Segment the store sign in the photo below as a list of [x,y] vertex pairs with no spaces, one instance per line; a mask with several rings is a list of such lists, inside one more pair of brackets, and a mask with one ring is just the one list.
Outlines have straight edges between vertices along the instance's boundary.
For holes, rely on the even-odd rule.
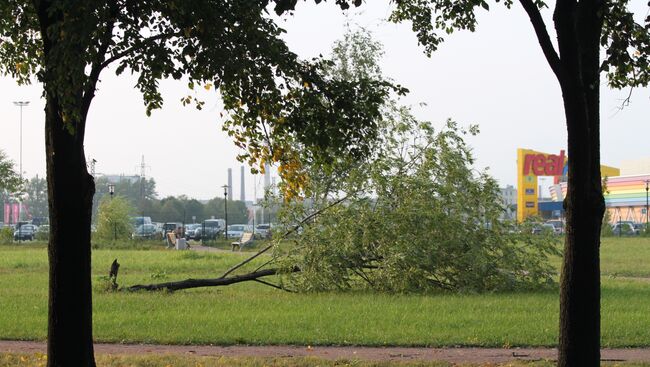
[[535,202],[526,202],[526,208],[534,208],[535,206]]
[[523,175],[549,176],[562,176],[565,157],[565,151],[562,149],[559,155],[531,154],[526,154],[524,158]]

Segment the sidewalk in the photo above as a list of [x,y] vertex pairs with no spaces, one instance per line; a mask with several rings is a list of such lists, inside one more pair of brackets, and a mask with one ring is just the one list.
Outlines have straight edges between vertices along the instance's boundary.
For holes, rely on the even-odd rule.
[[[487,348],[448,348],[360,347],[260,346],[203,346],[128,344],[114,344],[96,343],[95,348],[95,354],[169,354],[203,356],[250,357],[313,357],[331,360],[344,359],[352,360],[391,361],[443,361],[453,363],[501,363],[516,360],[525,360],[556,359],[556,349],[544,348],[515,348],[509,349]],[[601,353],[601,360],[612,362],[650,362],[650,348],[640,348],[638,349],[603,349]],[[46,342],[20,341],[0,341],[0,352],[29,353],[46,353]]]

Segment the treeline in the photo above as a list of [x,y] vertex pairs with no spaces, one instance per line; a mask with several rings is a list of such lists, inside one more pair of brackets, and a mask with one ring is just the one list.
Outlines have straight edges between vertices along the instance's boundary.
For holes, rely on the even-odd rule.
[[[133,215],[142,215],[150,217],[156,222],[181,222],[190,223],[194,221],[199,222],[205,219],[225,217],[224,200],[221,196],[202,202],[183,195],[177,197],[171,196],[159,198],[156,189],[156,182],[152,177],[142,181],[125,177],[114,184],[114,195],[125,197],[134,209]],[[45,178],[37,176],[25,181],[23,201],[27,206],[32,217],[48,217],[47,182]],[[228,202],[228,222],[234,224],[241,224],[248,223],[248,211],[244,202],[232,200]],[[95,194],[93,202],[93,224],[96,220],[97,210],[102,199],[110,197],[109,190],[109,180],[105,177],[96,177],[95,182]],[[271,210],[267,208],[263,219],[261,208],[257,214],[256,223],[275,221],[276,209]],[[9,202],[16,200],[5,193],[0,192],[0,202]]]
[[[126,198],[135,210],[134,215],[142,215],[151,217],[153,222],[200,222],[206,219],[225,217],[225,210],[224,199],[218,197],[209,200],[205,203],[182,195],[177,197],[171,196],[163,198],[158,198],[155,181],[152,177],[143,181],[125,178],[115,183],[114,190],[115,194]],[[229,223],[237,224],[248,223],[248,211],[243,201],[228,201],[228,219]],[[108,188],[109,182],[106,177],[99,177],[95,179],[96,191],[93,204],[93,216],[96,217],[97,208],[101,200],[110,197]]]

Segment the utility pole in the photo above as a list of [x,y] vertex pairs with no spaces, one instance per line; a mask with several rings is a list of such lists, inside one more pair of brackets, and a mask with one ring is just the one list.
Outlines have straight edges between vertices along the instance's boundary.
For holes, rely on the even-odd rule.
[[[19,145],[19,174],[21,185],[23,179],[22,156],[22,128],[23,112],[23,108],[29,105],[30,101],[15,101],[12,103],[20,108],[20,122]],[[21,220],[22,208],[22,202],[23,201],[19,200],[18,211],[18,225],[19,225],[18,229],[19,233],[18,238],[20,243],[22,239],[22,225],[20,225]]]

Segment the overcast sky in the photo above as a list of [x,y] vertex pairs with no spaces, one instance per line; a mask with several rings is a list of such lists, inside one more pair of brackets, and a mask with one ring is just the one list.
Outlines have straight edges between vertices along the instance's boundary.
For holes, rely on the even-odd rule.
[[[299,3],[296,15],[283,18],[279,23],[287,31],[285,38],[293,51],[305,59],[328,53],[334,41],[342,37],[346,20],[368,28],[386,49],[382,66],[386,75],[410,89],[411,93],[401,101],[417,107],[422,101],[428,105],[414,108],[417,116],[442,126],[448,117],[464,125],[478,124],[482,134],[470,140],[481,169],[487,167],[502,185],[516,185],[516,149],[522,147],[555,154],[566,147],[566,130],[559,87],[544,59],[523,9],[516,2],[511,11],[494,4],[491,11],[480,14],[477,33],[463,32],[446,36],[446,41],[430,59],[424,55],[408,25],[394,25],[384,21],[391,9],[389,2],[374,0],[344,14],[332,4]],[[148,167],[145,174],[156,179],[160,196],[184,194],[200,199],[221,195],[220,186],[226,183],[227,168],[233,168],[234,197],[239,198],[239,163],[234,159],[238,151],[221,129],[221,106],[214,92],[201,92],[207,106],[201,111],[182,106],[179,99],[187,94],[186,83],[173,81],[160,82],[166,105],[146,118],[141,96],[134,88],[135,77],[124,74],[118,78],[111,69],[102,74],[98,93],[91,107],[86,135],[86,156],[97,160],[97,173],[136,175],[143,154]],[[610,90],[603,85],[601,97],[601,154],[603,164],[618,166],[621,161],[650,156],[650,91],[634,90],[631,105],[619,112],[618,107],[629,91]],[[40,85],[18,86],[9,78],[0,78],[0,146],[18,165],[19,157],[19,110],[11,101],[26,100],[32,103],[23,110],[23,169],[27,177],[45,174],[44,121],[44,102]],[[247,172],[247,199],[253,197],[253,177]],[[648,12],[644,1],[636,0],[635,4],[641,17]],[[262,179],[258,179],[258,196],[261,192]],[[549,25],[550,10],[545,15]]]

